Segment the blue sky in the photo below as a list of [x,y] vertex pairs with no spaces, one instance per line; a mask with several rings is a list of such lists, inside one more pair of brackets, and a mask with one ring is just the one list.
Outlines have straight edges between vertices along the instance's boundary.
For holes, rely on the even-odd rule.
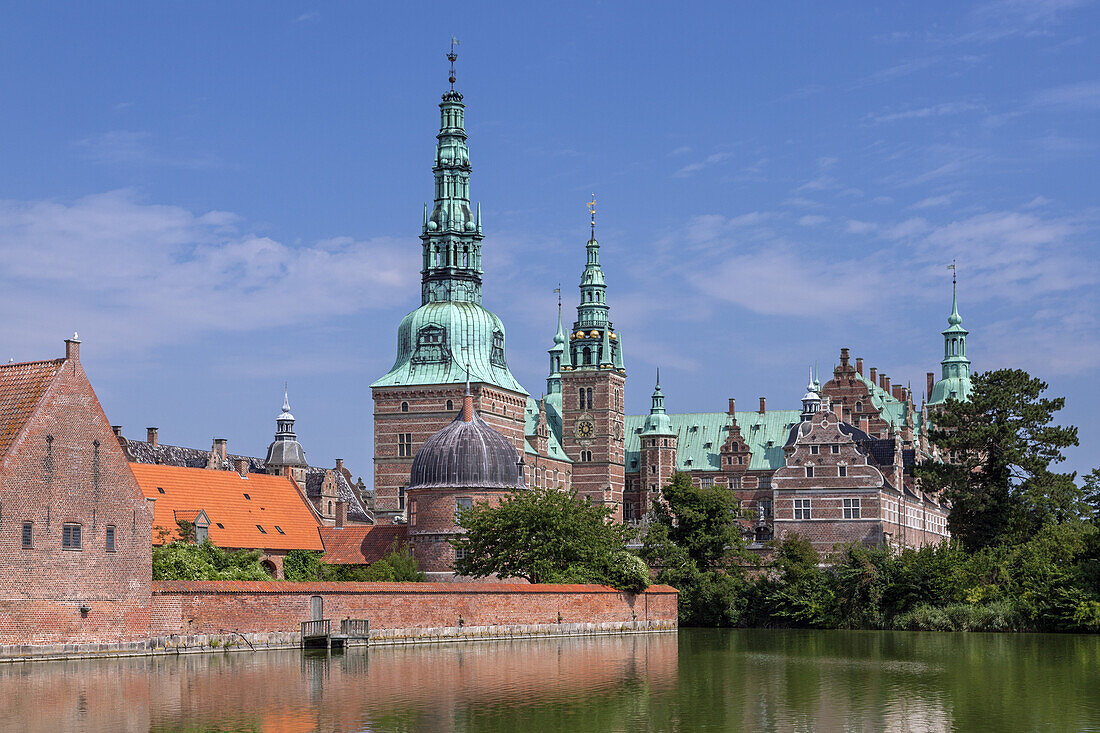
[[392,364],[398,320],[417,305],[420,207],[432,192],[430,167],[450,34],[461,38],[457,87],[465,94],[473,166],[472,195],[483,204],[486,302],[509,327],[508,359],[515,375],[536,396],[543,388],[559,281],[574,308],[587,235],[585,203],[595,191],[613,319],[622,334],[628,370],[628,412],[646,411],[656,366],[672,411],[722,411],[731,395],[747,408],[763,395],[773,407],[796,408],[811,361],[829,371],[843,345],[899,382],[923,389],[925,371],[937,371],[950,297],[948,263],[957,258],[962,312],[976,371],[1014,365],[1042,377],[1069,402],[1060,420],[1080,426],[1082,446],[1070,453],[1069,467],[1082,471],[1100,464],[1100,379],[1098,154],[1100,150],[1100,5],[1072,0],[1014,0],[988,3],[545,3],[541,4],[223,3],[1,4],[0,13],[0,299],[2,356],[23,360],[57,356],[63,338],[79,330],[86,364],[109,417],[134,438],[156,424],[165,442],[204,447],[225,436],[232,451],[264,454],[287,380],[300,436],[312,463],[329,466],[337,456],[369,480],[372,451],[369,383]]

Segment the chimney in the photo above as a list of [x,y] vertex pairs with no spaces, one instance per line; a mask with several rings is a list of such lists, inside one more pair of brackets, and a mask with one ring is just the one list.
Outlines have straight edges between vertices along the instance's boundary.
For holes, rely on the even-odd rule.
[[343,459],[337,457],[335,467],[336,471],[343,473]]
[[840,357],[841,367],[847,371],[849,364],[849,348],[845,347],[846,348],[841,348]]
[[343,500],[338,500],[336,503],[335,523],[335,527],[339,528],[343,527],[346,521],[347,505]]
[[932,372],[927,372],[926,375],[927,389],[926,396],[926,400],[930,402],[935,381],[935,374]]
[[872,385],[876,383],[877,377],[877,368],[871,367],[869,371],[869,381]]
[[735,398],[728,398],[728,415],[735,415]]
[[869,416],[865,415],[861,415],[859,419],[859,429],[868,434],[869,428]]
[[121,438],[122,436],[122,425],[112,425],[112,431],[116,437]]
[[238,457],[235,461],[237,471],[242,477],[246,477],[248,473],[249,464],[249,460],[244,457]]
[[862,376],[864,373],[863,357],[857,357],[856,362],[856,371]]
[[888,394],[891,393],[891,389],[890,378],[885,375],[880,375],[881,386],[883,390],[887,392]]
[[759,397],[759,413],[764,414],[766,410],[766,397]]
[[147,442],[155,447],[159,445],[158,436],[158,427],[147,427]]
[[213,438],[213,451],[223,463],[227,460],[227,439],[223,438]]
[[834,413],[839,420],[843,421],[843,414],[844,404],[839,401],[832,404],[831,406]]
[[66,349],[65,354],[65,359],[80,362],[80,341],[76,332],[73,335],[70,339],[65,340]]
[[891,394],[894,398],[900,401],[904,401],[903,398],[903,392],[904,388],[899,385],[893,385]]

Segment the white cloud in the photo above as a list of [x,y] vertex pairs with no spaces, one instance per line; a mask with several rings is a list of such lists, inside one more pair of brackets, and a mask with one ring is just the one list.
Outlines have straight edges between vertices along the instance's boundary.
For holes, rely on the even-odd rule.
[[82,155],[93,162],[111,165],[158,165],[194,169],[208,168],[218,165],[219,161],[216,156],[195,154],[185,155],[170,155],[154,148],[152,135],[148,132],[116,130],[90,136],[77,141],[75,145]]
[[816,226],[825,223],[829,221],[828,217],[817,215],[806,215],[799,218],[798,223],[802,226]]
[[226,212],[194,213],[179,207],[140,203],[131,191],[117,191],[67,202],[0,202],[0,267],[5,275],[0,301],[10,316],[0,330],[8,342],[37,338],[52,346],[59,334],[76,330],[122,349],[139,350],[150,345],[188,340],[202,334],[268,330],[383,306],[415,292],[416,252],[406,244],[386,239],[360,241],[341,237],[293,247],[243,230],[240,218]]
[[720,152],[709,155],[704,159],[684,166],[674,173],[674,177],[687,177],[723,161],[731,157],[733,153],[723,152]]
[[1100,81],[1087,81],[1078,83],[1064,85],[1039,92],[1032,97],[1033,106],[1065,110],[1078,109],[1093,110],[1100,109]]
[[857,220],[848,220],[846,223],[846,232],[853,234],[865,234],[876,230],[879,226],[875,223]]
[[867,118],[870,122],[881,123],[901,120],[935,118],[958,114],[970,111],[983,110],[985,106],[970,102],[953,102],[918,108],[914,108],[872,115]]
[[946,195],[938,195],[936,196],[928,197],[912,205],[910,208],[915,209],[921,209],[937,207],[948,205],[951,201],[951,197]]

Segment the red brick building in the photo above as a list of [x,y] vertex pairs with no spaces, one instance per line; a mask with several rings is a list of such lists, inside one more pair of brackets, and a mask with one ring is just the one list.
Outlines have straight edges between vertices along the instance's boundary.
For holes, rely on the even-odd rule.
[[0,365],[0,644],[77,643],[110,634],[119,639],[139,638],[147,634],[151,555],[150,534],[152,514],[80,362],[80,341],[75,336],[65,342],[65,357],[52,360]]

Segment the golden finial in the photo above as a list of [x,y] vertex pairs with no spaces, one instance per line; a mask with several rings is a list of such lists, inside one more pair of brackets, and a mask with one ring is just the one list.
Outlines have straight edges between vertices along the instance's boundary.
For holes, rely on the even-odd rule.
[[596,197],[594,193],[592,195],[592,200],[586,204],[586,206],[590,213],[590,219],[592,238],[594,239],[595,216],[596,212]]
[[453,86],[456,80],[455,74],[454,63],[457,58],[457,54],[454,48],[459,45],[459,41],[453,34],[451,37],[451,44],[450,51],[446,56],[450,63],[451,64],[449,77],[449,81],[451,85],[451,89],[453,90]]

